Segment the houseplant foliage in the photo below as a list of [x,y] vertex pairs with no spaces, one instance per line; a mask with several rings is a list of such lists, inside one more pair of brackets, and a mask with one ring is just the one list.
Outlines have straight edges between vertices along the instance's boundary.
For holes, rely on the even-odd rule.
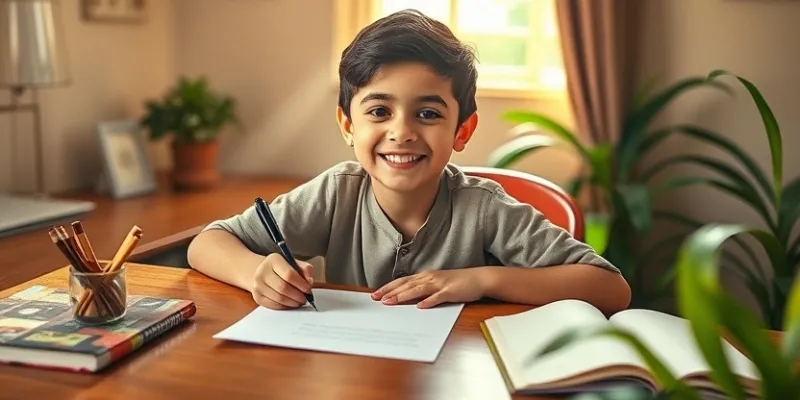
[[617,266],[631,285],[633,293],[632,305],[645,307],[658,300],[665,291],[666,285],[652,289],[646,289],[637,258],[648,255],[634,254],[631,249],[640,248],[633,243],[650,231],[653,218],[652,202],[656,199],[649,189],[647,180],[638,178],[635,172],[641,160],[666,137],[679,131],[677,126],[655,129],[651,128],[652,121],[673,101],[682,94],[698,88],[709,87],[728,90],[725,85],[709,80],[704,75],[680,80],[648,96],[650,84],[644,85],[634,98],[630,110],[624,117],[619,140],[615,143],[603,142],[592,145],[584,144],[576,133],[548,116],[533,111],[511,110],[504,115],[505,119],[517,124],[512,131],[516,133],[515,138],[499,148],[490,155],[488,165],[499,168],[508,168],[518,160],[540,149],[550,147],[557,143],[564,143],[573,149],[582,159],[586,168],[567,188],[571,195],[577,198],[585,187],[593,189],[590,193],[599,193],[600,197],[585,213],[587,224],[586,240],[595,250]]
[[[800,307],[800,281],[795,281],[787,293],[787,304],[781,317],[786,328],[781,340],[771,338],[762,319],[757,316],[723,290],[720,282],[718,257],[725,243],[739,235],[763,236],[764,231],[740,225],[707,224],[691,234],[680,248],[676,267],[678,308],[681,316],[687,319],[692,333],[705,361],[712,370],[711,379],[731,399],[746,399],[745,393],[733,374],[723,351],[721,331],[725,333],[753,362],[761,378],[760,396],[765,400],[800,399]],[[700,395],[676,379],[662,361],[635,336],[621,328],[573,329],[567,331],[544,347],[538,356],[548,354],[585,338],[599,336],[611,336],[621,339],[637,351],[666,390],[658,398],[700,399]],[[617,392],[577,396],[583,399],[647,399],[649,395],[621,389]],[[758,242],[766,249],[777,245],[775,238],[769,236]]]
[[169,89],[163,97],[157,100],[146,100],[146,112],[139,122],[148,129],[152,140],[157,140],[171,135],[174,166],[173,179],[177,186],[185,188],[204,188],[212,186],[218,182],[219,176],[217,165],[218,143],[218,136],[227,124],[239,123],[235,101],[232,97],[212,91],[205,77],[194,78],[180,77],[176,85]]
[[[740,276],[755,298],[762,316],[770,329],[781,330],[791,283],[795,279],[800,263],[800,235],[793,238],[791,234],[800,217],[800,178],[783,185],[782,137],[778,123],[768,104],[758,89],[748,80],[725,71],[718,70],[710,73],[707,80],[715,81],[731,75],[745,87],[760,114],[771,155],[771,174],[764,173],[751,157],[735,143],[716,133],[695,126],[681,126],[681,131],[691,137],[713,145],[735,161],[733,165],[705,155],[684,154],[669,158],[656,164],[641,174],[641,179],[647,180],[671,165],[689,163],[700,166],[713,173],[713,177],[680,177],[667,180],[654,189],[657,194],[688,185],[703,184],[733,196],[752,209],[762,219],[765,229],[751,231],[750,237],[761,245],[768,259],[769,272],[758,258],[757,253],[748,242],[737,237],[732,240],[744,258],[738,257],[729,249],[725,249],[723,254],[727,265]],[[691,223],[687,218],[663,213],[666,217]],[[664,140],[659,137],[652,137],[651,140]]]

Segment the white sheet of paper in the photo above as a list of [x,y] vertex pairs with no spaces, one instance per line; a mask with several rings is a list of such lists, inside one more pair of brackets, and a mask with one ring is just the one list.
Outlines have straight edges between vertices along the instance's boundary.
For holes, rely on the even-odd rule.
[[431,309],[418,309],[414,304],[388,306],[372,299],[369,293],[324,289],[314,289],[315,303],[320,311],[315,312],[310,305],[292,310],[275,310],[259,307],[236,323],[216,334],[212,338],[283,347],[367,356],[427,362],[434,362],[438,356],[463,307],[463,304],[445,304]]

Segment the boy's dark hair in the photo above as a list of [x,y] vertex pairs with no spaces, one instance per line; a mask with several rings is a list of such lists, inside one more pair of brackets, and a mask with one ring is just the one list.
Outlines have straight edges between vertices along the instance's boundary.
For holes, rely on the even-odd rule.
[[452,92],[459,105],[458,127],[477,109],[475,99],[477,72],[474,64],[475,56],[473,49],[460,42],[446,25],[415,10],[403,10],[377,20],[360,31],[351,44],[343,50],[339,67],[339,78],[340,84],[339,105],[349,119],[351,101],[357,90],[367,84],[383,65],[404,62],[420,62],[429,66],[437,73],[452,80]]

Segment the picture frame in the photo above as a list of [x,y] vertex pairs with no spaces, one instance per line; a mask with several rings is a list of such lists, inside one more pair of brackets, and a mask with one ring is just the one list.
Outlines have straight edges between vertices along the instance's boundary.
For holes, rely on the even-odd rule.
[[135,24],[144,22],[146,18],[147,6],[147,0],[81,0],[81,11],[82,16],[85,21],[94,22],[131,23]]
[[118,120],[116,121],[104,121],[97,124],[96,131],[100,145],[103,162],[103,171],[99,184],[98,191],[107,192],[113,197],[119,199],[151,193],[157,189],[157,182],[154,170],[149,158],[137,120]]

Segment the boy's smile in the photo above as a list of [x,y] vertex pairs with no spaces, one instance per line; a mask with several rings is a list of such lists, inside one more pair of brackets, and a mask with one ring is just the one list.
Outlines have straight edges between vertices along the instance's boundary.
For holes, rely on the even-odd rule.
[[374,75],[370,82],[356,93],[352,100],[349,119],[339,110],[339,120],[345,140],[353,146],[356,157],[373,179],[376,190],[415,194],[430,197],[437,190],[439,176],[450,159],[453,150],[461,151],[469,135],[457,135],[459,105],[453,95],[451,80],[436,73],[426,65],[418,63],[386,64]]

